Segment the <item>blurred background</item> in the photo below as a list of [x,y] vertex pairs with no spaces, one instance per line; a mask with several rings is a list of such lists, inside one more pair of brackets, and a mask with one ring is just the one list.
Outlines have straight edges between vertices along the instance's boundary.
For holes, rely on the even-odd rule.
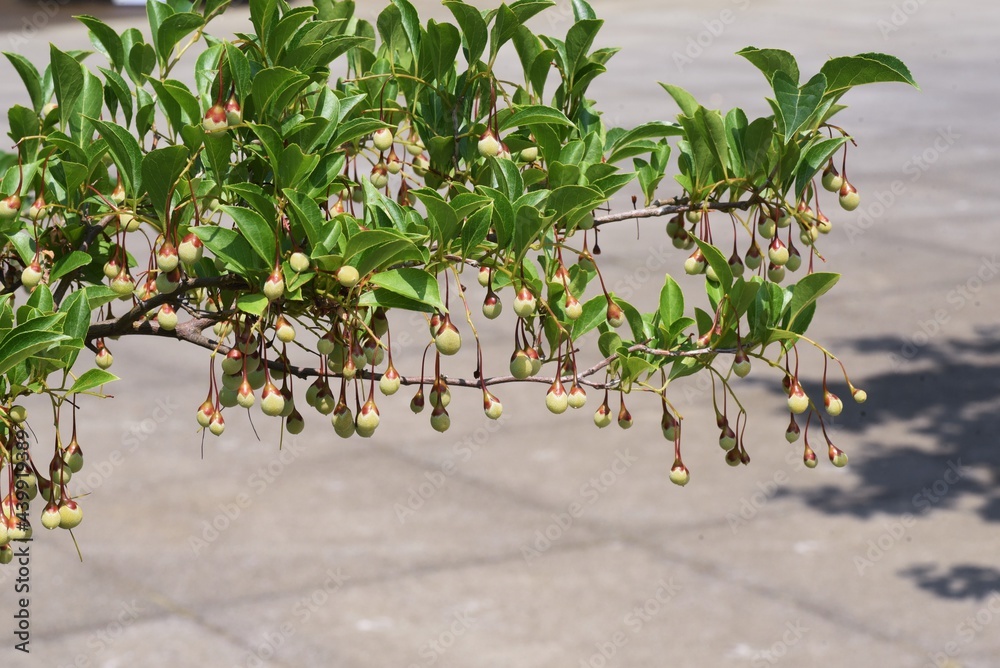
[[[839,355],[870,400],[860,407],[848,401],[830,436],[852,459],[847,469],[802,467],[800,448],[783,440],[787,416],[778,378],[759,369],[739,385],[752,417],[746,434],[751,466],[730,470],[718,449],[707,379],[676,386],[673,400],[685,415],[685,459],[693,478],[683,490],[667,481],[673,451],[659,434],[659,404],[642,396],[629,397],[634,428],[596,430],[591,420],[599,395],[580,411],[552,417],[543,406],[544,386],[498,388],[506,413],[498,425],[481,415],[479,394],[454,391],[452,430],[441,436],[407,409],[410,391],[381,401],[382,425],[373,439],[341,441],[318,413],[306,414],[307,429],[279,450],[277,425],[257,418],[258,441],[245,418],[230,410],[225,436],[205,442],[204,459],[193,415],[207,388],[205,353],[166,340],[115,341],[115,399],[89,402],[80,414],[80,439],[88,462],[73,484],[87,516],[76,532],[82,564],[66,531],[43,535],[31,547],[31,655],[15,652],[7,629],[16,606],[12,568],[0,568],[0,656],[5,666],[171,666],[194,659],[206,666],[482,667],[833,666],[995,667],[1000,651],[1000,488],[997,484],[1000,370],[1000,238],[986,193],[996,191],[999,6],[988,2],[708,0],[696,3],[592,0],[606,24],[598,45],[624,47],[591,89],[610,125],[629,127],[654,118],[671,120],[678,110],[656,81],[680,84],[713,108],[743,107],[751,117],[767,112],[765,79],[734,52],[747,45],[788,49],[810,75],[829,57],[881,50],[904,59],[923,91],[887,84],[851,91],[838,121],[858,140],[848,165],[863,202],[852,214],[827,205],[835,229],[823,242],[825,269],[845,276],[821,304],[810,333]],[[0,49],[22,53],[44,68],[50,40],[65,49],[89,47],[73,14],[93,13],[117,28],[146,25],[143,10],[95,2],[0,0]],[[652,309],[666,273],[681,275],[683,258],[664,235],[662,219],[622,224],[601,235],[601,265],[614,291]],[[533,20],[536,31],[563,38],[573,20],[568,0]],[[12,68],[0,60],[0,100],[7,105],[28,100]],[[509,330],[487,332],[487,367],[507,367]],[[234,7],[210,31],[221,37],[249,29],[245,7]],[[392,324],[413,329],[412,347],[394,355],[401,372],[415,372],[420,323]],[[823,360],[806,352],[801,363],[807,389],[817,390]],[[449,16],[437,1],[414,0],[423,18]],[[373,21],[383,2],[361,0],[358,12]],[[470,375],[472,356],[453,361],[448,374]],[[676,194],[668,177],[661,195]]]

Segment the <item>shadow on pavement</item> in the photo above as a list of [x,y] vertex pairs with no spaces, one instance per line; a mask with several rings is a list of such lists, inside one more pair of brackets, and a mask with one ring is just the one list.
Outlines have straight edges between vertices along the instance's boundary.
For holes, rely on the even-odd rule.
[[[990,523],[1000,521],[1000,376],[1000,331],[972,331],[967,338],[934,339],[922,347],[904,347],[899,338],[868,338],[850,344],[866,354],[885,354],[895,360],[892,371],[869,377],[855,369],[856,377],[866,377],[862,387],[868,392],[869,402],[853,410],[848,406],[830,434],[855,459],[851,471],[857,483],[848,493],[831,485],[782,492],[786,496],[796,496],[820,512],[868,518],[880,513],[922,515],[938,509],[968,508]],[[940,564],[924,564],[900,572],[924,589],[947,598],[978,598],[1000,589],[1000,568],[960,563],[944,569]],[[845,398],[851,396],[842,382],[838,388],[831,383],[831,390]],[[822,437],[816,432],[812,444],[819,454]]]

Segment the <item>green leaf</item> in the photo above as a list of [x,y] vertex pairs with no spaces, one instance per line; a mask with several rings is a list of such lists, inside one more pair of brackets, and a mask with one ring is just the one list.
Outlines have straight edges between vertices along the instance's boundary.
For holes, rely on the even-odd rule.
[[797,88],[799,77],[799,70],[796,60],[792,54],[786,51],[778,49],[761,49],[750,46],[736,52],[736,54],[744,57],[762,72],[770,83],[778,72],[785,74]]
[[820,70],[827,78],[826,96],[838,97],[852,87],[871,83],[894,82],[905,83],[919,89],[908,68],[898,58],[880,53],[865,53],[854,56],[833,58],[827,61]]
[[411,299],[443,311],[447,310],[441,300],[437,280],[435,276],[423,270],[415,268],[402,268],[380,272],[373,275],[370,282],[375,285],[401,296]]
[[682,318],[684,313],[684,295],[682,290],[675,280],[671,276],[665,275],[665,283],[660,293],[659,304],[659,313],[662,324],[669,329],[672,324]]
[[798,164],[796,168],[796,182],[795,186],[796,200],[800,199],[811,181],[817,173],[827,162],[832,155],[849,140],[844,137],[821,139],[813,143],[800,155]]
[[4,374],[19,363],[44,350],[56,344],[70,338],[56,328],[64,316],[60,313],[55,315],[36,318],[16,327],[5,335],[0,341],[0,375]]
[[529,127],[540,124],[553,125],[574,126],[573,122],[568,119],[563,113],[554,108],[540,105],[514,106],[514,113],[500,121],[500,130],[503,132],[515,127]]
[[276,255],[275,230],[259,213],[251,209],[243,207],[225,205],[220,208],[234,220],[240,231],[260,258],[269,266],[275,262]]
[[87,266],[93,259],[89,254],[81,251],[73,251],[55,262],[49,276],[50,282],[53,282],[81,267]]
[[125,58],[125,54],[121,37],[114,29],[96,17],[85,15],[79,15],[74,17],[86,26],[90,33],[90,38],[95,47],[107,57],[112,67],[117,71],[121,71]]
[[84,81],[83,67],[73,56],[61,51],[55,46],[50,44],[50,50],[51,70],[55,95],[59,108],[60,117],[63,124],[68,127],[79,99],[83,95]]
[[574,16],[577,21],[588,19],[597,19],[596,14],[590,5],[584,0],[572,0],[572,4],[574,12]]
[[680,108],[683,115],[693,117],[700,106],[694,97],[684,89],[674,85],[659,83],[673,98]]
[[404,31],[406,35],[412,54],[415,56],[420,53],[420,27],[419,18],[416,10],[408,0],[391,0],[392,4],[399,10]]
[[723,289],[727,292],[731,289],[733,281],[732,269],[723,253],[716,247],[695,237],[692,237],[701,250],[706,260],[715,272]]
[[309,84],[309,78],[305,75],[290,69],[282,67],[273,67],[259,71],[253,78],[251,95],[258,112],[258,120],[265,118],[280,118],[285,109],[301,92]]
[[201,15],[191,12],[179,12],[166,17],[160,24],[156,30],[156,50],[162,62],[166,63],[171,53],[180,40],[192,32],[204,26],[204,19]]
[[233,230],[217,226],[203,226],[193,227],[192,231],[202,240],[205,246],[217,256],[232,266],[238,273],[245,274],[255,270],[261,271],[269,268],[273,258],[264,263],[254,251],[245,238]]
[[800,88],[783,72],[777,72],[772,80],[778,106],[780,110],[784,125],[784,140],[786,144],[796,134],[815,112],[821,101],[826,88],[826,77],[821,73],[816,75]]
[[33,109],[37,115],[47,101],[42,96],[41,77],[37,70],[31,62],[26,58],[19,54],[7,52],[3,52],[6,57],[18,73],[24,84],[32,104]]
[[106,370],[99,369],[89,369],[79,376],[67,392],[67,395],[81,393],[120,379]]
[[170,201],[175,185],[183,172],[188,160],[188,149],[182,145],[176,145],[152,150],[143,157],[141,167],[143,189],[148,193],[152,204],[161,221],[165,224],[168,219],[167,211],[170,207]]
[[[337,226],[332,221],[326,221],[321,210],[314,200],[300,192],[286,188],[283,193],[288,202],[287,212],[296,224],[303,228],[312,248],[318,248],[327,241],[328,231]],[[327,245],[337,243],[335,239]]]
[[794,285],[789,287],[792,295],[786,315],[786,329],[790,329],[795,326],[796,319],[800,317],[807,307],[832,288],[840,278],[839,274],[823,272],[806,275]]
[[462,31],[467,60],[471,65],[479,61],[487,46],[489,35],[487,24],[480,11],[461,0],[445,0],[444,4],[455,18]]
[[141,192],[142,182],[142,166],[143,158],[141,150],[137,141],[132,133],[116,124],[100,120],[92,119],[103,139],[107,141],[112,158],[117,166],[127,193],[133,196]]
[[265,295],[257,293],[251,294],[244,294],[237,298],[236,305],[237,309],[245,313],[258,316],[262,315],[267,308],[269,303]]
[[421,188],[410,192],[423,203],[427,211],[427,221],[433,231],[435,237],[442,249],[457,239],[459,221],[456,213],[449,203],[444,200],[437,192],[427,188]]

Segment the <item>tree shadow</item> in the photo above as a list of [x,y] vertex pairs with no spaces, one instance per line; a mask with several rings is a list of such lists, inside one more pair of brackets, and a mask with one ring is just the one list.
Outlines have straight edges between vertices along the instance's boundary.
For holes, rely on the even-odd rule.
[[[828,485],[802,490],[782,490],[782,495],[800,498],[821,512],[868,518],[880,513],[895,515],[907,513],[919,517],[936,509],[969,508],[987,522],[1000,522],[1000,450],[997,437],[1000,432],[1000,331],[973,331],[968,338],[934,339],[922,347],[904,349],[899,338],[884,337],[855,340],[850,345],[867,355],[883,354],[894,360],[891,371],[867,377],[862,385],[870,397],[864,405],[845,408],[844,414],[829,426],[832,439],[847,450],[856,465],[849,468],[856,481],[851,490]],[[1000,589],[1000,569],[963,564],[937,574],[924,565],[902,573],[923,588],[946,597],[972,597]],[[819,430],[810,434],[813,447],[821,458],[826,450]],[[831,385],[831,389],[850,404],[850,394],[842,380],[840,386]]]

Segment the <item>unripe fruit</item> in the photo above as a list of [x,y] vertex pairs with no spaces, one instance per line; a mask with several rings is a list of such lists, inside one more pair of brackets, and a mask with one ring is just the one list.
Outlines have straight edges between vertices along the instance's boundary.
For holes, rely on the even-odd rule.
[[141,224],[141,220],[139,218],[135,217],[133,213],[126,211],[122,211],[118,213],[118,225],[120,229],[123,229],[127,232],[134,232],[138,230]]
[[511,358],[509,368],[512,376],[522,381],[532,375],[532,365],[531,360],[525,351],[519,350],[514,352]]
[[699,208],[692,208],[685,212],[685,218],[688,223],[695,224],[701,221],[703,214],[703,210]]
[[44,528],[51,530],[53,530],[59,527],[61,523],[61,517],[59,505],[55,503],[49,503],[44,509],[41,515],[41,523]]
[[534,376],[538,374],[542,366],[542,362],[537,351],[533,347],[529,347],[525,349],[525,351],[531,364],[531,371],[530,375]]
[[452,323],[449,316],[445,316],[444,320],[437,332],[434,339],[437,350],[443,355],[451,356],[457,354],[461,347],[461,336],[459,331]]
[[4,544],[0,546],[0,565],[4,565],[9,564],[13,561],[14,555],[14,550],[8,545]]
[[168,304],[163,304],[160,308],[157,314],[157,321],[161,329],[168,331],[174,331],[178,322],[178,315],[172,305]]
[[0,221],[6,221],[13,220],[19,214],[22,202],[20,198],[16,193],[8,197],[0,199]]
[[777,221],[769,215],[762,217],[758,224],[758,232],[764,239],[770,239],[775,236],[777,225]]
[[609,300],[606,315],[606,319],[609,325],[614,328],[620,328],[625,321],[625,316],[623,310],[615,303]]
[[95,357],[95,364],[102,369],[107,369],[113,364],[113,357],[109,350],[105,347],[102,347]]
[[372,138],[374,146],[378,151],[385,151],[391,148],[394,142],[394,137],[392,131],[388,128],[380,128],[373,133]]
[[564,413],[567,409],[569,404],[568,400],[568,396],[561,381],[557,378],[550,387],[546,395],[545,402],[546,406],[551,413],[558,414]]
[[296,333],[293,326],[285,319],[283,315],[279,315],[275,323],[275,334],[277,339],[283,343],[290,343],[295,340]]
[[274,301],[279,299],[284,295],[285,289],[285,285],[282,270],[277,266],[265,282],[263,288],[263,292],[268,301]]
[[157,268],[162,272],[168,272],[172,271],[178,266],[179,260],[179,255],[175,246],[167,239],[161,246],[157,252],[156,257]]
[[310,267],[310,260],[308,256],[301,252],[296,251],[292,253],[289,259],[289,264],[293,271],[300,273],[307,271]]
[[291,416],[295,409],[293,396],[290,389],[285,386],[281,391],[282,398],[284,402],[284,405],[280,414],[280,417],[287,418]]
[[803,457],[803,461],[806,467],[812,469],[816,468],[818,462],[817,457],[814,451],[806,443],[804,450]]
[[447,407],[451,401],[451,394],[447,384],[442,381],[435,381],[432,385],[428,398],[432,406],[438,406],[439,404],[443,407]]
[[793,380],[787,402],[790,411],[794,414],[803,414],[809,407],[809,400],[801,385],[797,380]]
[[388,173],[394,175],[399,174],[402,170],[403,164],[393,148],[391,148],[385,162]]
[[200,238],[192,232],[189,232],[182,241],[177,250],[180,261],[187,265],[191,265],[195,264],[202,259],[203,255],[204,245]]
[[449,429],[451,424],[450,417],[444,407],[438,406],[433,409],[430,420],[432,428],[439,432],[443,433]]
[[489,286],[492,273],[492,269],[485,266],[481,266],[477,274],[477,279],[480,286],[485,288]]
[[788,248],[789,256],[785,266],[786,269],[794,272],[800,268],[802,260],[800,253],[794,245],[790,245]]
[[518,292],[515,297],[513,305],[513,309],[516,315],[521,318],[528,318],[534,313],[537,305],[535,297],[527,287],[522,287]]
[[324,386],[317,395],[315,409],[323,415],[330,415],[333,411],[337,403],[333,394],[328,387]]
[[495,293],[490,293],[485,297],[482,308],[483,315],[489,319],[496,319],[501,314],[503,306],[502,302]]
[[204,130],[210,133],[225,130],[228,126],[227,114],[225,108],[220,104],[215,104],[207,111],[203,119],[202,125]]
[[749,373],[751,369],[751,364],[749,359],[740,347],[735,356],[732,368],[735,375],[741,378],[745,378]]
[[831,443],[828,447],[828,457],[833,465],[839,468],[846,466],[848,462],[848,458],[847,454],[839,449]]
[[82,470],[84,461],[82,449],[74,438],[64,451],[62,457],[64,462],[71,472],[75,474]]
[[755,240],[749,248],[745,256],[745,263],[746,267],[752,270],[758,269],[762,263],[762,255],[760,249]]
[[199,407],[196,414],[196,418],[198,423],[203,429],[208,427],[215,412],[215,408],[213,403],[210,399],[206,399]]
[[860,196],[856,188],[845,179],[839,191],[839,202],[843,209],[850,211],[856,210],[860,203]]
[[179,269],[175,268],[173,271],[165,273],[160,271],[155,278],[155,285],[158,291],[163,294],[171,294],[177,291],[179,287],[181,278],[181,274]]
[[719,444],[722,449],[726,451],[729,451],[735,448],[736,444],[736,435],[732,428],[727,425],[722,431],[719,438]]
[[72,529],[78,526],[82,521],[83,517],[83,513],[82,509],[76,501],[69,499],[59,504],[60,527],[64,529]]
[[679,461],[675,461],[669,473],[669,478],[671,482],[679,486],[685,486],[690,481],[690,475],[689,471],[685,465]]
[[336,347],[337,341],[335,331],[330,330],[317,341],[317,351],[322,355],[330,356]]
[[344,265],[337,270],[336,274],[336,278],[343,287],[350,289],[359,283],[360,277],[358,270],[352,266],[348,265]]
[[221,366],[225,375],[234,376],[241,372],[243,368],[243,354],[238,348],[232,348],[222,361]]
[[30,263],[21,273],[21,282],[24,287],[30,291],[36,287],[41,282],[43,275],[41,266],[37,260]]
[[21,424],[25,422],[27,418],[27,413],[25,408],[20,405],[13,405],[7,412],[8,416],[14,424]]
[[413,413],[416,414],[420,413],[424,409],[425,401],[424,393],[422,388],[419,388],[411,400],[410,404],[410,408]]
[[789,443],[793,443],[798,440],[801,432],[800,428],[793,415],[787,428],[785,434],[786,441]]
[[697,249],[685,260],[684,267],[685,272],[690,275],[697,275],[703,273],[706,269],[707,264],[700,248]]
[[103,272],[106,278],[110,280],[117,276],[121,271],[121,267],[118,263],[116,258],[113,257],[104,265]]
[[379,410],[373,400],[369,399],[361,408],[357,417],[355,425],[356,429],[358,435],[364,438],[370,438],[378,427],[380,420]]
[[286,419],[285,426],[287,433],[294,435],[300,434],[304,429],[304,421],[301,414],[297,410],[293,410],[291,414]]
[[770,263],[768,269],[767,274],[768,280],[774,283],[779,283],[785,278],[785,271],[784,267]]
[[232,95],[225,105],[224,109],[226,113],[226,121],[228,125],[239,125],[242,121],[242,109],[234,94]]
[[784,229],[788,227],[794,221],[794,217],[787,211],[781,210],[778,214],[776,224],[779,229]]
[[804,245],[809,246],[815,243],[818,238],[819,234],[817,226],[811,223],[808,227],[801,229],[799,234],[800,240]]
[[824,394],[824,402],[827,413],[831,416],[835,417],[840,415],[843,409],[843,402],[839,397],[831,392],[827,391]]
[[42,218],[45,214],[48,207],[42,196],[39,196],[30,206],[27,214],[30,219],[36,221]]
[[332,414],[331,420],[335,433],[340,437],[345,439],[350,437],[356,433],[355,421],[352,412],[346,404],[339,401]]
[[426,147],[421,138],[415,133],[410,134],[410,141],[404,145],[409,153],[414,156],[419,156],[425,151]]
[[244,379],[241,383],[237,391],[237,402],[240,407],[249,409],[255,404],[255,398],[252,387],[248,380]]
[[822,213],[817,214],[816,230],[821,234],[829,234],[832,229],[832,225],[829,219]]
[[735,278],[743,275],[745,271],[745,266],[742,260],[735,251],[729,259],[728,263]]
[[263,386],[261,401],[261,410],[266,415],[274,417],[281,415],[284,410],[285,401],[279,389],[272,382],[268,382]]
[[789,258],[789,253],[788,249],[782,241],[775,235],[770,244],[768,250],[768,256],[771,263],[778,266],[782,266],[786,264]]
[[413,159],[412,166],[414,173],[419,176],[425,176],[428,172],[430,165],[429,161],[422,155],[418,155]]
[[822,173],[822,185],[824,189],[830,192],[839,192],[844,183],[844,179],[840,175],[831,161]]
[[380,162],[375,165],[369,175],[369,179],[373,187],[378,190],[385,188],[388,183],[388,172],[384,162]]
[[677,432],[677,421],[675,417],[664,409],[663,417],[661,420],[661,432],[666,440],[672,442],[676,440]]
[[577,229],[585,231],[593,229],[595,225],[595,219],[594,215],[592,211],[586,213],[583,217],[577,224]]
[[389,367],[385,371],[379,381],[379,390],[386,396],[390,396],[394,394],[400,389],[401,383],[401,379],[399,373],[390,363]]
[[599,428],[604,428],[610,425],[612,421],[612,413],[610,408],[606,403],[602,403],[595,412],[594,417],[594,424]]
[[577,320],[582,316],[583,310],[582,304],[574,296],[567,294],[565,306],[565,310],[567,317],[571,320]]
[[218,400],[221,407],[226,408],[231,408],[237,406],[237,388],[222,387],[224,388],[219,389]]
[[854,398],[855,402],[860,404],[865,403],[867,399],[867,395],[866,391],[852,388],[852,397]]
[[491,130],[487,129],[478,141],[478,151],[481,157],[497,157],[501,148],[500,142]]
[[584,389],[580,386],[574,383],[571,388],[568,394],[568,402],[570,407],[576,409],[582,408],[586,403],[587,399],[587,395]]
[[537,146],[531,146],[521,150],[518,157],[522,162],[531,163],[535,162],[538,158],[539,152]]
[[634,422],[631,414],[625,406],[622,402],[617,421],[620,428],[625,430],[629,429],[633,426]]
[[483,403],[484,412],[487,417],[492,420],[497,420],[501,417],[503,410],[503,406],[498,398],[487,390],[484,390]]

